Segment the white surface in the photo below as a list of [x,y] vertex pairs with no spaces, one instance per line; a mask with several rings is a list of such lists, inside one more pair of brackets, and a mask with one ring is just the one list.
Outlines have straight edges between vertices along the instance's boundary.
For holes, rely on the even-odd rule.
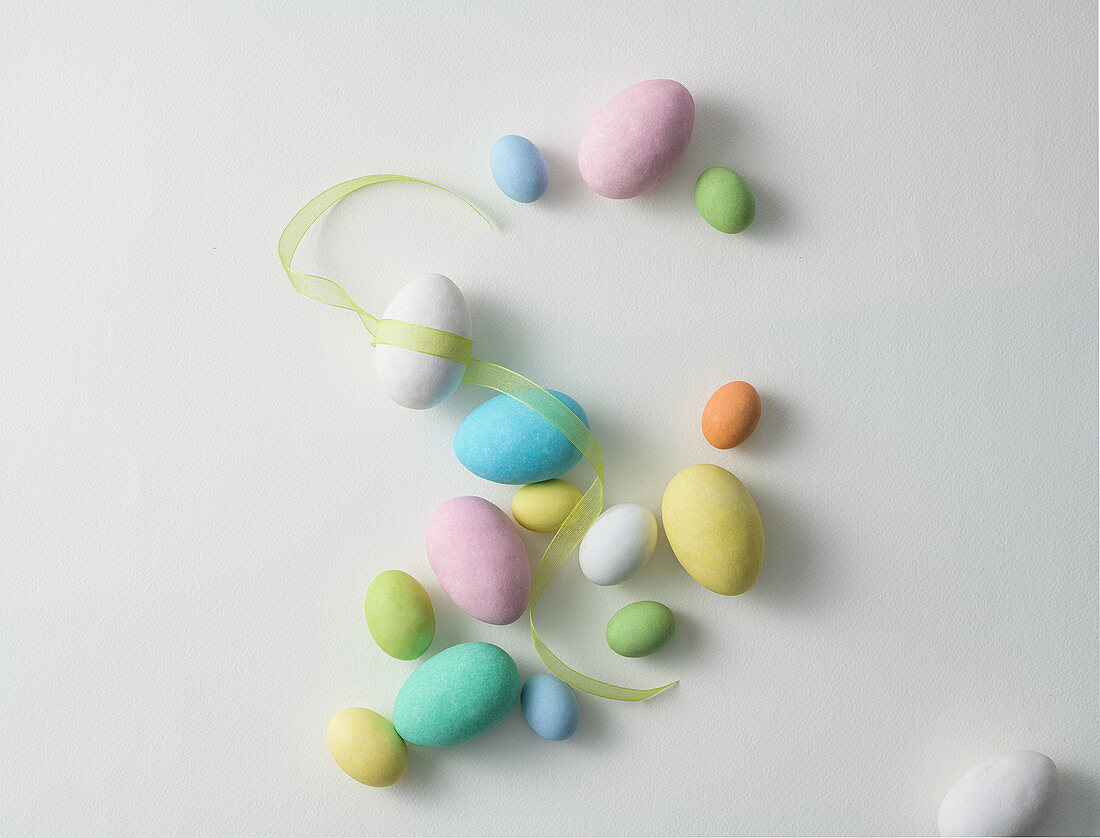
[[[6,1],[0,11],[0,162],[5,272],[0,310],[2,468],[0,832],[51,834],[932,833],[943,794],[975,762],[1014,748],[1043,751],[1061,767],[1061,791],[1047,832],[1100,833],[1098,752],[1096,7],[1090,3],[672,4],[251,4],[127,3],[92,9]],[[608,460],[608,501],[658,505],[667,479],[692,462],[718,462],[742,477],[760,506],[768,541],[763,574],[751,593],[727,600],[699,588],[674,562],[663,538],[651,563],[620,589],[597,589],[570,564],[543,599],[541,625],[551,646],[582,670],[641,687],[680,677],[675,690],[637,706],[582,698],[582,727],[568,743],[546,743],[526,728],[518,708],[491,736],[446,752],[414,751],[408,777],[389,791],[356,786],[333,765],[323,742],[328,717],[349,704],[387,712],[411,664],[387,659],[370,641],[361,608],[368,581],[384,568],[402,567],[425,581],[438,609],[436,650],[463,639],[488,639],[513,652],[525,676],[539,669],[523,622],[502,629],[476,624],[444,599],[423,555],[423,528],[434,507],[454,494],[479,493],[506,507],[513,492],[467,474],[449,451],[454,427],[487,394],[463,387],[444,406],[419,414],[395,406],[379,389],[359,320],[296,296],[276,262],[276,236],[305,200],[344,178],[379,172],[409,173],[456,188],[496,219],[495,232],[449,195],[407,183],[374,187],[347,200],[308,239],[297,265],[336,279],[376,314],[407,279],[436,270],[458,281],[473,310],[475,352],[579,398]],[[699,105],[695,136],[685,157],[663,185],[636,201],[610,202],[584,188],[572,158],[585,121],[618,89],[653,76],[684,81]],[[677,612],[678,636],[654,659],[620,660],[602,642],[605,619],[628,600],[660,598]],[[735,167],[755,189],[759,214],[745,235],[718,235],[693,210],[693,179],[711,164]],[[540,203],[521,207],[497,192],[487,167],[491,144],[505,132],[533,138],[551,164],[551,188]],[[758,386],[765,412],[753,439],[731,452],[710,449],[697,426],[712,389],[738,377]]]

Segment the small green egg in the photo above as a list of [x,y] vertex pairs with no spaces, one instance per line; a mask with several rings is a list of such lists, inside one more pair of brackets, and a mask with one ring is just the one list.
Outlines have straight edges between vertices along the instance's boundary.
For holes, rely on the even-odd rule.
[[639,601],[626,606],[614,614],[609,621],[606,630],[606,640],[611,649],[622,656],[631,657],[643,657],[658,651],[672,638],[675,630],[675,619],[673,613],[666,605],[653,601]]
[[366,595],[364,609],[370,633],[382,650],[392,657],[403,660],[412,660],[425,653],[434,638],[435,624],[434,612],[429,595],[418,580],[401,570],[389,570],[381,573],[371,582]]
[[724,233],[734,234],[745,230],[753,221],[756,209],[754,196],[745,180],[738,173],[723,167],[711,167],[701,174],[695,186],[694,199],[700,215],[713,227]]

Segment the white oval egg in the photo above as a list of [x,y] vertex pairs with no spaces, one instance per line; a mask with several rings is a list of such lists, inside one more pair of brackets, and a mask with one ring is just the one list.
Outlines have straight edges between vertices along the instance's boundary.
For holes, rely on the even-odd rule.
[[651,557],[655,549],[658,533],[658,526],[654,515],[648,508],[632,503],[622,503],[609,508],[598,518],[580,544],[579,553],[579,563],[582,571],[587,578],[598,585],[617,585],[636,573]]
[[[375,348],[375,364],[381,386],[388,396],[400,405],[414,409],[426,409],[441,403],[455,391],[465,372],[467,366],[456,361],[392,345],[378,344]],[[472,326],[470,313],[461,291],[449,278],[436,274],[428,274],[412,280],[401,287],[383,314],[382,319],[405,321],[472,338]]]
[[1051,806],[1057,791],[1057,768],[1049,757],[1033,751],[1015,751],[992,757],[972,768],[955,783],[945,797],[939,810],[938,823],[940,836],[1017,836],[1032,835]]

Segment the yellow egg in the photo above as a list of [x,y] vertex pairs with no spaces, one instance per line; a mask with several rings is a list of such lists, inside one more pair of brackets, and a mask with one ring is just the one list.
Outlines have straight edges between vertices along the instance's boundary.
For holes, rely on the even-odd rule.
[[407,771],[409,761],[407,745],[397,733],[392,723],[384,717],[368,709],[353,707],[339,711],[330,721],[327,732],[327,742],[329,750],[339,767],[358,782],[375,787],[389,786],[400,780]]
[[560,527],[569,513],[581,498],[581,493],[574,485],[559,479],[552,479],[546,481],[525,485],[515,495],[512,502],[512,512],[516,522],[526,529],[537,532],[554,532]]
[[760,573],[764,550],[764,537],[762,523],[754,501],[740,480],[730,472],[718,466],[703,464],[686,468],[675,476],[665,490],[662,506],[663,525],[669,542],[677,558],[688,573],[705,588],[723,595],[738,595],[751,588]]

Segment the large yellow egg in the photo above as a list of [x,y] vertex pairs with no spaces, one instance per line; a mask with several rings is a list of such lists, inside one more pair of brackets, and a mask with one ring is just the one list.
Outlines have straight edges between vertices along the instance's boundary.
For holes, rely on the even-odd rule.
[[754,501],[740,480],[730,472],[716,465],[702,464],[688,467],[676,475],[665,490],[662,506],[663,525],[669,542],[678,560],[691,576],[707,589],[723,595],[738,595],[751,588],[760,573],[764,550],[764,537],[762,523]]
[[327,732],[327,743],[331,754],[341,769],[358,782],[371,786],[380,787],[392,785],[401,779],[407,771],[409,761],[407,745],[397,733],[392,723],[384,717],[368,709],[353,707],[339,711],[330,721]]

